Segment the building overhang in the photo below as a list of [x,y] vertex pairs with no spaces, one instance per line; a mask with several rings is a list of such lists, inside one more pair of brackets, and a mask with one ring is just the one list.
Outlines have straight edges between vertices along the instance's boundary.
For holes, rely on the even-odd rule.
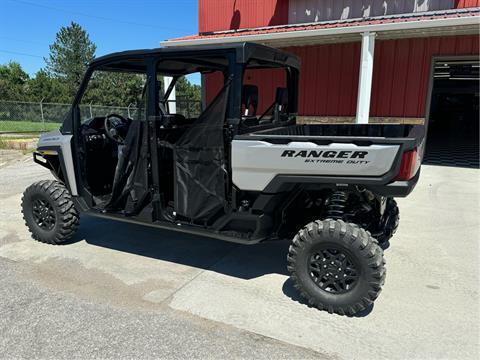
[[379,40],[388,39],[418,37],[478,34],[480,27],[480,8],[469,8],[465,9],[450,10],[403,15],[398,15],[336,21],[332,21],[304,24],[294,24],[206,33],[163,41],[161,45],[167,47],[213,44],[221,44],[239,42],[254,42],[275,47],[281,47],[357,41],[361,40],[360,34],[367,32],[375,32]]

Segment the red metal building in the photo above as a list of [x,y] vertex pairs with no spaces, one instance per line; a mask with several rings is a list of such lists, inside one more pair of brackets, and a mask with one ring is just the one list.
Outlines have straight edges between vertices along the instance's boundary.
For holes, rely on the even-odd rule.
[[[470,133],[478,130],[478,89],[478,69],[480,0],[228,0],[199,0],[199,34],[162,42],[163,46],[178,46],[246,41],[252,41],[284,49],[298,55],[302,61],[300,85],[299,111],[300,121],[341,122],[422,122],[432,117],[441,117],[445,106],[456,111],[447,111],[449,119],[437,120],[444,136],[453,127],[468,128]],[[257,83],[260,90],[260,98],[273,96],[265,93],[274,86],[281,86],[276,75],[257,77],[251,72],[245,81]],[[207,100],[213,96],[220,85],[220,77],[204,76]],[[478,145],[478,136],[472,143]]]

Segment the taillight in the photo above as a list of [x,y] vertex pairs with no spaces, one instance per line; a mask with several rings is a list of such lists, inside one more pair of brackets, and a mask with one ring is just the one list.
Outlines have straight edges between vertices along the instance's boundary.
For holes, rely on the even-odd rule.
[[415,174],[414,174],[417,156],[417,149],[412,149],[414,150],[410,150],[403,153],[401,166],[398,174],[395,180],[402,181],[406,181],[411,179]]

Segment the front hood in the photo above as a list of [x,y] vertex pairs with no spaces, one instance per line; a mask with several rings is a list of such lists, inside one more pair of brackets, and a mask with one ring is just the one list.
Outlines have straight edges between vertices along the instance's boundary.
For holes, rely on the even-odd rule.
[[37,145],[37,148],[56,146],[60,145],[62,143],[62,139],[65,137],[59,130],[55,130],[50,132],[41,134]]

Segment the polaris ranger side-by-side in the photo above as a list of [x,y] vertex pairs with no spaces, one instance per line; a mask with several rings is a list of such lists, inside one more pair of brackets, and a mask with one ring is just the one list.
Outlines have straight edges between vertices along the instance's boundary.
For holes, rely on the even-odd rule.
[[[39,181],[25,190],[22,202],[23,216],[35,240],[60,245],[72,236],[78,225],[80,212],[98,216],[202,235],[243,244],[255,244],[266,240],[293,239],[287,255],[289,272],[295,286],[311,305],[334,313],[351,315],[370,306],[377,297],[385,280],[385,264],[381,245],[389,240],[398,227],[399,211],[393,198],[407,196],[417,183],[425,138],[425,127],[409,125],[296,125],[299,72],[300,66],[298,58],[282,51],[254,44],[244,43],[232,45],[156,49],[121,52],[101,57],[91,63],[69,113],[59,131],[41,135],[34,161],[50,169],[57,180]],[[82,106],[88,97],[88,91],[107,91],[92,85],[101,72],[139,76],[143,79],[135,113],[131,118],[115,113],[94,116]],[[187,117],[169,110],[171,105],[167,99],[179,77],[193,73],[218,74],[223,83],[209,98],[208,104],[198,117]],[[255,73],[260,76],[262,71],[275,72],[275,80],[283,85],[270,89],[273,101],[267,104],[257,87],[249,82],[248,74]],[[173,77],[170,86],[162,87],[163,76]],[[258,113],[260,102],[266,110]]]

